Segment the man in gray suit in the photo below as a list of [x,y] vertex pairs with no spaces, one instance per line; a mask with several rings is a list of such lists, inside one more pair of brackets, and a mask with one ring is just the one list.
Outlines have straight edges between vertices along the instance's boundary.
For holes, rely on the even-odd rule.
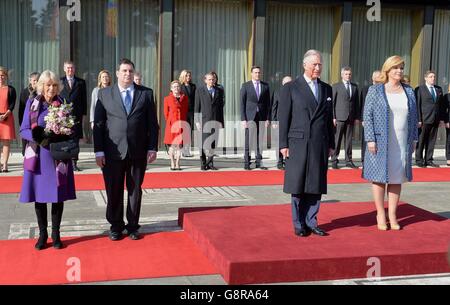
[[334,154],[331,159],[333,169],[338,169],[338,158],[342,139],[344,139],[346,167],[357,168],[352,159],[352,141],[354,125],[359,123],[359,94],[357,85],[351,82],[352,71],[350,67],[344,67],[341,71],[341,75],[342,81],[333,85],[332,89],[333,91],[333,122],[336,129],[335,137],[336,149]]
[[[107,206],[106,217],[111,226],[110,239],[114,241],[121,239],[123,230],[126,229],[130,239],[135,240],[140,237],[138,232],[142,193],[141,185],[144,179],[147,163],[153,162],[156,158],[159,127],[157,121],[152,89],[133,84],[134,68],[134,63],[127,59],[122,59],[116,72],[117,84],[100,90],[98,94],[98,99],[95,110],[93,136],[94,134],[94,149],[96,156],[96,163],[102,169],[107,193]],[[128,222],[126,226],[123,218],[124,192],[124,185],[125,179],[128,195],[128,200],[126,217]]]
[[327,183],[328,157],[333,154],[335,146],[333,132],[332,107],[332,90],[331,86],[321,81],[320,76],[322,68],[322,57],[319,51],[310,50],[305,53],[303,60],[304,74],[293,81],[288,83],[281,88],[278,114],[280,133],[280,151],[286,159],[286,164],[284,184],[284,193],[291,193],[291,201],[294,230],[297,236],[305,237],[312,233],[321,236],[328,234],[318,227],[317,216],[320,205],[321,195],[327,193]]

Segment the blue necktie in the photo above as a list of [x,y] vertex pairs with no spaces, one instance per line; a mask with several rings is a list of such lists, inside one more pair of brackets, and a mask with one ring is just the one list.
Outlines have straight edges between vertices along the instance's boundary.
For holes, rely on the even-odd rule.
[[132,102],[130,91],[129,89],[127,90],[126,91],[126,96],[124,100],[124,105],[128,116],[129,113],[130,115],[131,110]]
[[436,102],[436,95],[433,87],[430,87],[431,94],[432,96],[433,102]]

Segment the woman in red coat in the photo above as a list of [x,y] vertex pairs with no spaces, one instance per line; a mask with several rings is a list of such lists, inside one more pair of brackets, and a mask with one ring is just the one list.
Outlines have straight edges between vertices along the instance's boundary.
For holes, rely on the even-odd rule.
[[181,149],[189,140],[189,129],[186,120],[187,120],[188,104],[188,97],[181,93],[181,86],[180,81],[176,80],[171,82],[171,91],[169,95],[164,98],[164,114],[166,123],[164,143],[169,146],[168,152],[171,163],[171,170],[181,170],[180,165]]

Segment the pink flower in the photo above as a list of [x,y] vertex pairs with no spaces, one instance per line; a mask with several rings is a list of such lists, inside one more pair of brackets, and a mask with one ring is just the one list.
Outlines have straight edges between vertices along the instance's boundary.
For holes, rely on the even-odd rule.
[[60,102],[56,100],[57,101],[53,101],[52,104],[53,107],[60,107],[61,103]]

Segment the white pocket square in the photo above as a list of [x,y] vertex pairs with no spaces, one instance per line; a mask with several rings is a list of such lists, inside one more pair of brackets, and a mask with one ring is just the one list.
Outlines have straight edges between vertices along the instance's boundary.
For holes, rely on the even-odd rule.
[[329,98],[328,96],[327,101],[331,101],[332,100],[330,96]]

